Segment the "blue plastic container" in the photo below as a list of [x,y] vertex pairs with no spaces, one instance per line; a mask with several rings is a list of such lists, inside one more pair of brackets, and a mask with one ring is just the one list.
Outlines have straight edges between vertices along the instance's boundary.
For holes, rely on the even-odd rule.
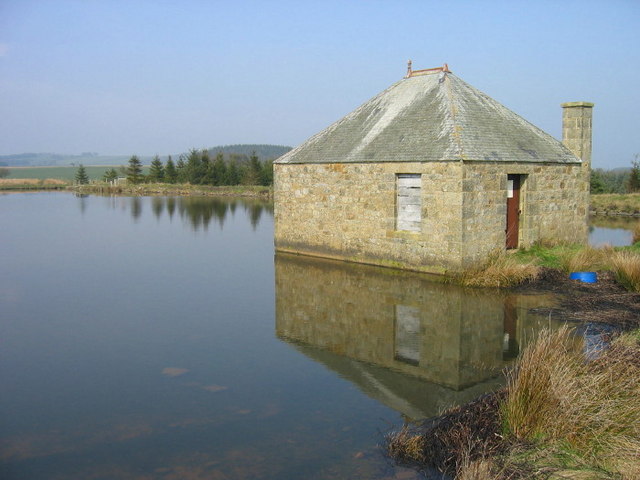
[[597,276],[596,272],[571,272],[569,278],[573,280],[578,280],[585,283],[597,283]]

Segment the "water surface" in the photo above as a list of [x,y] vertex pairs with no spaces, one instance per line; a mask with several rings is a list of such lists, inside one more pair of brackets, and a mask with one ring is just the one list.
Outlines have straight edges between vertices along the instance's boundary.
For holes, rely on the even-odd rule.
[[640,224],[640,219],[633,217],[590,216],[589,240],[589,244],[595,247],[601,247],[607,245],[615,247],[632,245],[634,237],[634,229],[637,229]]
[[252,201],[188,198],[77,197],[67,193],[18,193],[0,196],[0,272],[0,382],[0,477],[4,479],[251,479],[412,478],[386,461],[378,448],[383,432],[407,420],[428,417],[498,385],[498,371],[550,320],[530,314],[530,308],[547,303],[549,298],[473,291],[437,284],[423,276],[376,268],[273,254],[273,213],[270,205]]

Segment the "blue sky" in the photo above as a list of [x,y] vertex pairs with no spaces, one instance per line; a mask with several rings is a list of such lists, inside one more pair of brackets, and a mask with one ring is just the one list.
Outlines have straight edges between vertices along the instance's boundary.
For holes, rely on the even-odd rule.
[[163,155],[222,144],[267,143],[296,146],[404,76],[409,57],[417,70],[447,64],[456,75],[559,139],[562,101],[594,101],[594,167],[606,168],[628,166],[640,149],[640,0],[488,1],[349,1],[275,1],[0,0],[0,154],[34,152]]

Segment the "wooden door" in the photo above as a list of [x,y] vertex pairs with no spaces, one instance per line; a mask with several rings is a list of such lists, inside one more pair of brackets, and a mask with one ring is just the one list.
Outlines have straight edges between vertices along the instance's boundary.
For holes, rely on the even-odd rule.
[[520,189],[521,179],[520,175],[513,175],[509,174],[507,180],[507,208],[506,231],[506,248],[511,249],[518,248],[519,225],[520,207]]

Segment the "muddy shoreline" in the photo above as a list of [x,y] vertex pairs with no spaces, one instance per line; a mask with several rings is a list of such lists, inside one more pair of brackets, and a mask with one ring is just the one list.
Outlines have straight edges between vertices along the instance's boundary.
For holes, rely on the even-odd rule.
[[[405,425],[397,437],[387,436],[386,451],[398,464],[418,470],[427,478],[454,478],[461,463],[473,462],[483,458],[500,461],[500,457],[507,451],[521,449],[523,445],[503,437],[499,403],[505,398],[506,390],[502,389],[484,395],[469,403],[449,409],[439,416],[427,419],[412,425]],[[640,328],[640,293],[630,292],[617,282],[614,274],[610,272],[598,272],[598,281],[592,284],[569,279],[567,273],[544,267],[542,273],[535,281],[510,289],[525,294],[553,293],[560,297],[559,302],[552,308],[534,308],[532,312],[551,316],[555,321],[564,321],[578,328],[587,328],[591,325],[610,326],[614,331],[621,332]],[[500,478],[518,479],[533,478],[550,478],[556,469],[550,468],[544,472],[524,461],[518,465],[510,465]],[[417,462],[411,452],[406,450],[407,445],[421,450],[422,460]],[[415,444],[416,435],[422,439],[419,446]],[[444,476],[434,476],[434,470],[441,472]]]
[[640,327],[640,293],[631,292],[616,281],[615,275],[611,272],[598,272],[598,281],[594,283],[585,283],[575,280],[571,280],[566,273],[548,268],[543,268],[542,272],[538,279],[533,282],[512,289],[521,293],[534,292],[547,292],[556,294],[560,296],[559,304],[551,308],[532,309],[536,313],[549,315],[558,320],[576,324],[587,323],[604,323],[621,330],[626,331]]

